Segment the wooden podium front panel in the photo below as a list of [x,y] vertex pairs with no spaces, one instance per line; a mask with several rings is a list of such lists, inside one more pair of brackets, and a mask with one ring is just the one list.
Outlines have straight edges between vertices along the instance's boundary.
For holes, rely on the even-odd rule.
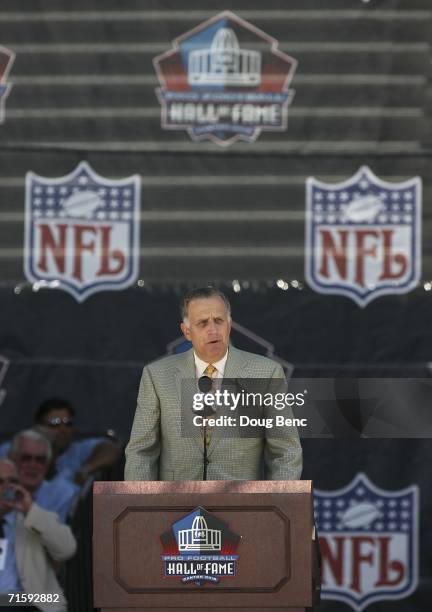
[[[205,482],[151,482],[95,483],[94,562],[95,606],[103,608],[120,608],[137,607],[154,609],[211,608],[243,609],[250,608],[272,609],[311,606],[311,545],[312,521],[311,486],[310,481],[262,481],[240,482],[209,481]],[[221,578],[219,584],[205,583],[202,587],[193,583],[183,584],[179,578],[164,576],[160,536],[171,529],[171,525],[198,507],[202,506],[209,512],[228,524],[230,530],[242,537],[237,550],[238,557],[235,577]]]

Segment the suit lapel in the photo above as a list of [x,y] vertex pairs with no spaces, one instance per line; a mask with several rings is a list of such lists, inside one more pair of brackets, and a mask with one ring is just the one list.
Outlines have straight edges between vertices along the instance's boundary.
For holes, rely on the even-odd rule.
[[179,404],[181,406],[182,395],[183,385],[185,380],[195,380],[195,366],[193,354],[193,350],[191,349],[179,355],[175,377],[178,396]]
[[[194,357],[193,350],[191,349],[179,356],[175,377],[178,399],[177,405],[179,406],[179,416],[180,420],[179,427],[181,430],[182,426],[181,419],[187,420],[189,416],[192,418],[192,403],[193,395],[198,392]],[[203,443],[201,433],[195,426],[191,425],[190,429],[191,433],[191,437],[202,453],[203,451]],[[190,415],[184,413],[184,411],[189,411]]]
[[16,520],[15,539],[15,554],[18,573],[22,576],[23,569],[24,563],[24,558],[26,547],[26,531],[23,525],[24,518],[21,513],[17,512]]
[[234,379],[243,375],[243,371],[248,360],[244,357],[244,353],[231,346],[230,345],[228,356],[224,373],[224,377]]

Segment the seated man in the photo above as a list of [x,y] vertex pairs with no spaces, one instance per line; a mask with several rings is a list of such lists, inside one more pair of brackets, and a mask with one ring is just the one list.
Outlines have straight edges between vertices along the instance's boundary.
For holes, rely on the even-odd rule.
[[[76,541],[69,527],[61,523],[56,514],[43,509],[33,500],[30,493],[22,486],[18,484],[18,472],[13,462],[3,458],[0,462],[0,594],[3,594],[2,603],[9,601],[8,593],[50,594],[54,603],[40,602],[33,602],[37,610],[56,612],[67,612],[67,606],[64,596],[57,580],[53,566],[55,562],[64,561],[72,557],[76,549]],[[20,609],[36,609],[31,607],[25,608]]]
[[[53,452],[53,468],[49,473],[49,478],[58,475],[82,485],[93,473],[112,465],[120,458],[122,451],[120,445],[103,437],[96,437],[77,439],[77,432],[74,426],[73,420],[75,413],[73,407],[68,401],[57,398],[52,398],[43,402],[36,411],[35,418],[35,427],[51,440]],[[0,445],[0,457],[7,456],[11,444],[7,442]]]
[[31,494],[33,498],[42,508],[56,513],[62,522],[65,522],[79,492],[79,487],[65,478],[59,476],[50,481],[44,480],[50,463],[52,453],[49,441],[41,434],[33,430],[26,430],[18,433],[14,438],[9,454],[18,469],[20,484]]
[[54,398],[42,402],[35,415],[35,424],[52,429],[55,433],[53,444],[55,466],[57,474],[81,484],[92,474],[103,468],[115,464],[122,452],[120,445],[103,437],[75,439],[77,432],[74,427],[73,420],[75,413],[71,404],[65,400]]

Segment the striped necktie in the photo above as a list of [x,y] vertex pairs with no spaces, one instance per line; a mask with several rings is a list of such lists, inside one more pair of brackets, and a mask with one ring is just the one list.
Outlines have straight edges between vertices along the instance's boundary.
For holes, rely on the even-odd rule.
[[[208,376],[211,380],[213,377],[213,375],[217,370],[213,364],[208,364],[203,373],[203,376]],[[210,433],[211,428],[209,426],[205,426],[203,429],[203,433],[206,439],[206,441],[207,447],[210,443],[211,439],[211,431]],[[214,382],[212,385],[212,391],[214,391]]]
[[206,376],[210,378],[213,378],[213,375],[217,370],[213,364],[208,364],[203,373],[203,376]]

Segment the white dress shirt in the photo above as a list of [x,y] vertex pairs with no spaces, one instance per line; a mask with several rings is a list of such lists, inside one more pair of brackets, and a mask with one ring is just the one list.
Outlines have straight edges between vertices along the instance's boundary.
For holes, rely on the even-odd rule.
[[[227,359],[228,355],[228,350],[223,358],[216,362],[211,363],[216,369],[212,377],[213,378],[223,378]],[[194,351],[195,369],[196,373],[196,377],[199,378],[203,375],[205,370],[209,364],[198,357]]]

